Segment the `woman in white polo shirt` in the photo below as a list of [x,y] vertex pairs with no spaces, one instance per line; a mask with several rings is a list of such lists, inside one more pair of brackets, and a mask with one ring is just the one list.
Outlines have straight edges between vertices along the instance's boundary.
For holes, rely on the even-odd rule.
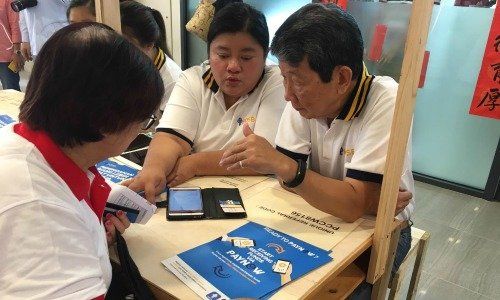
[[257,133],[273,144],[281,115],[285,105],[282,78],[278,66],[265,66],[265,60],[268,52],[269,36],[266,20],[263,14],[247,4],[241,3],[233,3],[222,8],[215,14],[208,33],[207,43],[209,60],[200,66],[193,67],[183,72],[173,91],[148,152],[142,171],[128,186],[135,190],[145,190],[149,201],[167,185],[174,186],[198,175],[255,175],[255,172],[245,169],[229,171],[219,165],[223,150],[243,138],[242,125],[246,123]]
[[[120,6],[122,32],[125,37],[144,52],[154,63],[158,69],[164,83],[165,93],[159,110],[163,111],[177,80],[182,72],[181,68],[171,59],[166,43],[166,32],[163,17],[159,11],[151,8],[135,1],[121,1]],[[67,16],[69,23],[96,21],[95,12],[95,0],[72,0],[67,11]]]
[[151,123],[151,115],[159,106],[164,90],[161,78],[153,63],[134,46],[106,25],[94,23],[81,23],[70,25],[56,32],[45,44],[35,62],[24,100],[20,105],[19,123],[5,126],[0,132],[0,299],[104,299],[111,280],[111,269],[107,244],[114,242],[115,228],[122,233],[129,224],[124,212],[117,211],[117,217],[110,214],[102,216],[110,188],[94,166],[98,162],[121,153],[145,126],[143,122]]
[[160,108],[162,112],[182,71],[180,67],[172,60],[166,44],[166,31],[163,17],[159,11],[151,8],[135,1],[122,1],[120,5],[121,22],[123,35],[142,50],[154,63],[158,69],[164,83],[165,92]]

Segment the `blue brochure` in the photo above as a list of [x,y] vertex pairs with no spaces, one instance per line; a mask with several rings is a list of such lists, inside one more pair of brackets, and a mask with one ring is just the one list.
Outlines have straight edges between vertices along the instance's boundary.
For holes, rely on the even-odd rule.
[[9,116],[7,115],[0,115],[0,128],[12,123],[16,121],[15,120]]
[[319,248],[283,233],[255,223],[249,222],[224,236],[165,260],[161,262],[203,299],[259,298],[270,294],[289,282],[323,265],[332,260],[328,252]]
[[99,172],[104,178],[113,182],[118,183],[122,181],[133,177],[137,175],[138,171],[137,169],[128,166],[117,162],[107,159],[98,163],[96,166]]

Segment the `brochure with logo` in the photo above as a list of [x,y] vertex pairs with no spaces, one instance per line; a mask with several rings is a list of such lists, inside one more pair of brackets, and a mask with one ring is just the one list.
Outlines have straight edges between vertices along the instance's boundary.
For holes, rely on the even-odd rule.
[[139,170],[132,167],[128,166],[113,159],[107,159],[98,163],[96,166],[100,174],[106,179],[114,183],[119,183],[125,180],[136,176]]
[[146,224],[156,211],[157,207],[150,203],[139,194],[122,185],[111,183],[111,191],[108,198],[105,209],[105,213],[116,213],[116,211],[121,210],[125,212],[129,220],[133,223]]
[[9,116],[7,115],[0,115],[0,128],[12,123],[16,121],[15,120]]
[[144,198],[142,193],[137,193],[124,186],[117,184],[125,180],[133,177],[138,173],[138,169],[126,164],[126,162],[119,161],[115,158],[109,158],[97,164],[96,166],[100,174],[108,181],[110,181],[111,191],[106,205],[105,212],[114,214],[116,211],[121,210],[125,212],[129,220],[134,223],[146,224],[155,212],[157,208],[156,206],[151,204]]
[[255,223],[249,222],[224,236],[162,261],[166,267],[203,299],[261,298],[292,281],[332,260],[329,252],[273,229]]

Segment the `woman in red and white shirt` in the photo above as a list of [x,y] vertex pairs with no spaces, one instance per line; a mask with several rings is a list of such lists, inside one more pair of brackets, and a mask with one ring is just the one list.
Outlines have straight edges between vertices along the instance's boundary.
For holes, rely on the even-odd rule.
[[159,107],[164,91],[160,75],[152,62],[138,49],[106,25],[94,23],[81,23],[68,26],[55,33],[44,45],[35,63],[24,100],[20,106],[19,123],[6,126],[0,130],[0,299],[103,299],[109,287],[112,275],[107,245],[114,242],[116,230],[123,232],[130,223],[122,211],[115,216],[103,213],[110,189],[95,167],[95,163],[123,152],[146,124],[151,124],[151,115]]

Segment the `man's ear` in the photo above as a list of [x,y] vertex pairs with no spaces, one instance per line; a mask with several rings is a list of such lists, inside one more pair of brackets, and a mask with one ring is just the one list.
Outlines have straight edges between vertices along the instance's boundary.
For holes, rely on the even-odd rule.
[[332,73],[332,80],[334,80],[337,85],[339,94],[343,94],[347,92],[352,81],[353,77],[353,73],[351,69],[349,67],[345,66],[337,66]]

